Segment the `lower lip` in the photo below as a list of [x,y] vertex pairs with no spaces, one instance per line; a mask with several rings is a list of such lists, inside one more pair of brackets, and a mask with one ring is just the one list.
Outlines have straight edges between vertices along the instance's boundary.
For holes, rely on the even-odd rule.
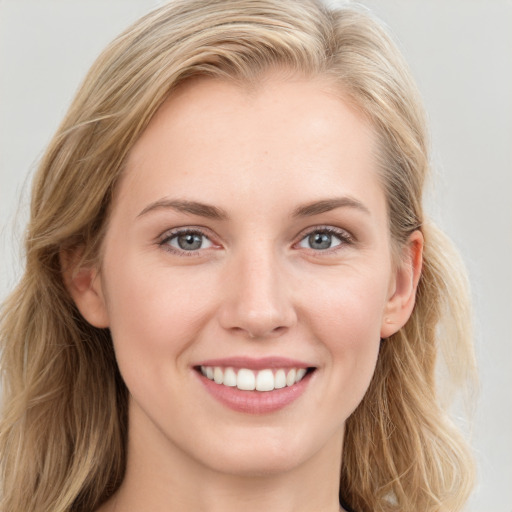
[[267,414],[281,410],[295,401],[303,394],[307,387],[311,378],[312,372],[308,372],[302,380],[291,386],[271,391],[259,392],[261,391],[243,391],[235,387],[231,387],[218,384],[199,373],[195,372],[207,391],[217,400],[224,405],[235,411],[252,414]]

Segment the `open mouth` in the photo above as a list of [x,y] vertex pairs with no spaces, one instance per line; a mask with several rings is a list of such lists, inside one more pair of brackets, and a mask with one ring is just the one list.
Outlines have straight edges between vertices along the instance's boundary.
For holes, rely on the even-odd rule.
[[315,370],[313,367],[303,368],[270,368],[257,370],[253,370],[245,368],[240,368],[213,366],[198,366],[194,369],[211,381],[223,386],[235,388],[244,391],[252,391],[267,392],[292,386],[298,383]]

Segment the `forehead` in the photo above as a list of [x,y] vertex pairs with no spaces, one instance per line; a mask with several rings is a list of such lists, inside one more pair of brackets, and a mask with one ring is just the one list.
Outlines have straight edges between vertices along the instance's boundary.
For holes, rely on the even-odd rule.
[[370,124],[327,80],[268,76],[259,83],[250,87],[217,79],[207,78],[193,79],[180,86],[163,104],[131,151],[121,187],[135,189],[141,200],[149,201],[165,194],[183,195],[192,190],[201,200],[210,201],[213,193],[222,200],[218,185],[222,181],[227,196],[235,190],[240,194],[285,187],[291,197],[305,194],[325,196],[332,187],[334,182],[354,193],[377,185],[374,132]]

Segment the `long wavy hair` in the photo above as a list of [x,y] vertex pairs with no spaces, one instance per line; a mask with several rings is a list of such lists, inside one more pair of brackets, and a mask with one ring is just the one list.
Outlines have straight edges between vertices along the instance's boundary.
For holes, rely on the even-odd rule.
[[351,6],[329,9],[316,0],[176,0],[146,15],[111,43],[93,65],[43,157],[33,184],[30,220],[26,234],[26,268],[18,286],[3,305],[1,325],[1,356],[3,403],[0,436],[1,512],[84,512],[94,510],[117,490],[123,478],[126,460],[127,390],[119,374],[109,330],[92,327],[81,317],[63,283],[60,254],[79,249],[83,262],[98,263],[112,196],[130,150],[172,89],[191,77],[203,75],[252,84],[271,68],[284,68],[306,77],[322,76],[332,80],[374,127],[379,143],[379,173],[387,198],[390,231],[395,247],[403,245],[412,231],[420,228],[425,240],[423,269],[413,313],[406,326],[382,344],[375,374],[363,401],[347,421],[341,468],[340,497],[358,512],[453,512],[460,511],[473,486],[473,462],[469,449],[441,405],[437,358],[443,356],[446,383],[465,385],[474,369],[466,276],[459,258],[441,232],[423,216],[422,194],[429,167],[428,145],[422,103],[402,57],[383,28],[363,8]]

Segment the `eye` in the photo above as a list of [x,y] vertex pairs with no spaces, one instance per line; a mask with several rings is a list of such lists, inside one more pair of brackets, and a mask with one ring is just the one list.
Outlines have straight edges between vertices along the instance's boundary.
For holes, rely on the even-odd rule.
[[171,250],[178,252],[194,252],[203,249],[207,249],[213,246],[213,244],[209,238],[199,231],[189,230],[180,230],[182,231],[175,232],[166,237],[160,244],[166,246]]
[[351,239],[349,235],[343,231],[330,228],[321,228],[310,232],[299,242],[298,246],[304,248],[311,249],[317,251],[325,251],[333,248],[339,246],[344,243],[350,243]]

